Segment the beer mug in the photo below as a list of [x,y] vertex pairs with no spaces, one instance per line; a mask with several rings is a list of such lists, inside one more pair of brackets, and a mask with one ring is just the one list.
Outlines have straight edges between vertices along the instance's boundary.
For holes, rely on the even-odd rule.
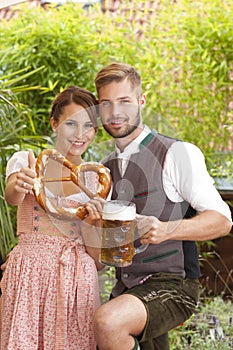
[[134,245],[134,235],[136,224],[136,207],[134,203],[125,201],[113,200],[105,203],[103,208],[102,223],[101,246],[101,254],[100,261],[104,264],[117,267],[125,267],[132,264],[132,260],[134,255],[143,251],[148,247],[148,244],[135,248]]

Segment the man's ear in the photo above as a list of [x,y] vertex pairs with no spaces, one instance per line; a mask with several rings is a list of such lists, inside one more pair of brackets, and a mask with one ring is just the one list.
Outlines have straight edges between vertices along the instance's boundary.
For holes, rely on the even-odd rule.
[[139,103],[143,109],[144,105],[145,107],[146,102],[146,98],[145,94],[143,94],[140,96]]

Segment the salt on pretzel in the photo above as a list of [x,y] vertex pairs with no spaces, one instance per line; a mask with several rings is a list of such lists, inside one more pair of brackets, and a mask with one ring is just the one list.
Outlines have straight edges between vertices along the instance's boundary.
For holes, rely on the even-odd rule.
[[[50,213],[53,216],[66,219],[78,219],[76,218],[84,219],[88,213],[85,207],[85,204],[75,208],[70,207],[68,208],[64,208],[56,203],[51,197],[46,196],[44,183],[46,182],[71,181],[78,186],[81,190],[87,194],[89,198],[99,197],[106,199],[111,189],[112,181],[109,169],[99,163],[93,162],[89,162],[83,163],[77,166],[72,163],[61,154],[61,153],[54,149],[48,149],[41,152],[37,158],[36,167],[36,181],[34,185],[33,190],[38,202],[45,211]],[[50,158],[66,167],[70,170],[70,177],[52,178],[47,178],[44,176],[47,166],[49,158]],[[90,191],[80,180],[80,174],[88,171],[92,171],[97,173],[99,180],[97,190],[95,194]]]

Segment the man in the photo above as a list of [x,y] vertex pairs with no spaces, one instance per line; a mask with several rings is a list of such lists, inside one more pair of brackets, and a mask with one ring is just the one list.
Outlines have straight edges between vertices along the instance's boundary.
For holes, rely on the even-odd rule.
[[210,240],[228,234],[231,228],[231,215],[228,207],[221,198],[207,172],[203,156],[199,149],[193,145],[161,135],[143,125],[141,113],[145,102],[145,97],[142,93],[140,76],[131,65],[114,63],[105,67],[97,74],[95,82],[100,104],[100,115],[104,128],[116,141],[116,150],[105,159],[104,164],[110,168],[114,184],[112,198],[132,201],[136,204],[138,216],[138,233],[141,238],[137,240],[137,244],[150,244],[145,252],[135,255],[132,266],[116,269],[117,282],[112,292],[112,299],[104,304],[98,309],[94,319],[96,339],[100,350],[124,350],[139,349],[148,350],[152,349],[161,350],[169,349],[168,331],[188,319],[195,309],[199,297],[200,285],[198,279],[200,275],[198,260],[198,252],[194,241]]

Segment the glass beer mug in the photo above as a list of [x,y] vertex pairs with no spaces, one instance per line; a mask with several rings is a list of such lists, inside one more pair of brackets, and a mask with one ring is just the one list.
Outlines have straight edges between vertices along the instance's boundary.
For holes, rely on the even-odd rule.
[[136,224],[136,207],[134,203],[125,201],[115,200],[106,202],[104,205],[102,220],[101,249],[101,254],[100,261],[104,264],[117,267],[124,267],[132,264],[132,260],[134,255],[143,251],[148,247],[148,244],[139,246],[138,248],[133,247],[135,238],[134,235]]

